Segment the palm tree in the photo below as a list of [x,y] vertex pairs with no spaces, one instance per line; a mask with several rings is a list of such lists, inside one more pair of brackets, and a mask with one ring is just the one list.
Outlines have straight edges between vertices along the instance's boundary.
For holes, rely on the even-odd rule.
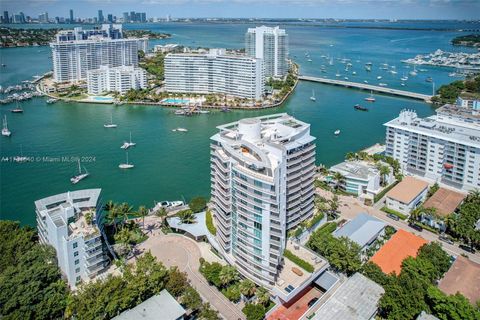
[[240,279],[239,273],[235,267],[231,266],[224,266],[221,270],[219,274],[219,278],[221,283],[225,286],[231,283]]
[[167,212],[165,208],[163,207],[162,207],[154,214],[158,217],[161,218],[160,223],[161,226],[163,226],[164,220],[168,213]]
[[116,234],[117,230],[117,222],[120,217],[122,217],[122,214],[119,209],[117,205],[114,205],[108,212],[107,216],[106,217],[110,224],[113,224],[115,232]]
[[379,171],[381,179],[381,185],[384,186],[386,185],[386,175],[387,177],[390,173],[390,167],[386,165],[381,165],[380,163],[379,170]]
[[270,300],[270,295],[268,291],[268,290],[263,287],[259,287],[255,292],[255,295],[257,299],[257,302],[262,305],[267,305]]
[[128,252],[130,245],[130,232],[128,229],[124,228],[114,235],[116,242],[117,242],[122,245],[123,249],[127,252]]
[[110,211],[115,205],[115,203],[111,200],[109,200],[106,204],[105,202],[104,209],[106,211]]
[[240,283],[239,287],[241,294],[247,297],[251,297],[255,292],[256,286],[255,288],[255,284],[251,281],[252,280],[246,279]]
[[345,157],[346,160],[352,160],[356,158],[356,153],[352,152],[348,152]]
[[333,178],[336,182],[335,186],[335,190],[338,190],[341,185],[345,183],[346,178],[342,174],[338,172],[334,172],[333,174]]
[[121,216],[123,220],[122,222],[124,222],[128,220],[129,216],[129,214],[133,213],[133,207],[128,204],[128,203],[125,202],[120,205],[119,204],[119,209],[121,213]]
[[338,196],[334,195],[330,201],[329,200],[330,208],[330,212],[333,217],[337,216],[336,215],[337,210],[339,206],[339,201]]
[[181,222],[181,223],[190,224],[194,223],[196,219],[195,215],[192,210],[188,209],[187,210],[183,210],[179,212],[177,214]]
[[148,209],[144,206],[140,206],[138,209],[138,213],[137,211],[138,216],[142,218],[142,222],[144,228],[145,226],[145,218],[148,214],[149,213]]

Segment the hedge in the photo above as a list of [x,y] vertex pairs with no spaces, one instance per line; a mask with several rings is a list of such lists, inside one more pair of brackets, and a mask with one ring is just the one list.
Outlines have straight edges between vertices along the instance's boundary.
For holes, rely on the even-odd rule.
[[329,234],[336,230],[337,227],[337,223],[335,222],[327,222],[327,223],[321,226],[316,232],[325,234]]
[[374,196],[374,203],[378,202],[381,199],[385,196],[385,194],[398,184],[401,181],[397,180],[392,184],[384,189],[383,191],[378,194]]
[[286,249],[285,248],[284,255],[284,256],[299,266],[305,270],[310,273],[313,273],[314,269],[314,268],[311,264],[304,260],[300,258],[294,254],[290,251]]
[[381,211],[383,211],[387,213],[392,214],[398,217],[402,220],[406,220],[408,217],[408,216],[401,213],[397,211],[390,209],[385,206],[381,208]]
[[308,228],[311,228],[321,221],[324,217],[326,215],[322,212],[318,213],[308,222]]
[[206,215],[206,226],[208,230],[211,234],[215,236],[216,234],[216,229],[214,225],[213,224],[213,220],[212,215],[210,210],[207,210]]

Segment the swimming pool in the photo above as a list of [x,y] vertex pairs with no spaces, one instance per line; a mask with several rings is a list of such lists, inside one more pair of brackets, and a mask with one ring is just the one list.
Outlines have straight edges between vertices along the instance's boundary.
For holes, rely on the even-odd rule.
[[189,99],[185,99],[171,98],[166,98],[161,101],[162,103],[175,104],[187,104],[191,101]]
[[92,97],[92,100],[97,101],[105,101],[105,102],[109,101],[113,101],[113,98],[111,97],[93,96],[95,97]]

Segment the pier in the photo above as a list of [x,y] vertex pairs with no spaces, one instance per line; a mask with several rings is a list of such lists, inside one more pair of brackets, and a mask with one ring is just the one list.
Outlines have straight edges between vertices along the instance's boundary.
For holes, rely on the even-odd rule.
[[377,86],[363,83],[354,82],[332,79],[300,75],[297,79],[304,81],[316,82],[326,84],[341,86],[350,88],[354,88],[362,90],[366,90],[375,92],[410,98],[414,99],[423,100],[427,102],[431,102],[432,96],[424,94],[407,91],[403,90],[393,89],[386,87]]

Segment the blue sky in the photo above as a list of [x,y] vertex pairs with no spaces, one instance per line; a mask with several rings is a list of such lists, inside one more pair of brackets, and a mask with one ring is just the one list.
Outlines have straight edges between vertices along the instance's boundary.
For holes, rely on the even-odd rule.
[[76,17],[89,17],[96,16],[98,9],[102,9],[104,14],[111,13],[120,17],[123,11],[147,12],[147,17],[165,17],[168,13],[174,17],[236,17],[269,18],[376,18],[399,19],[480,19],[480,0],[0,0],[1,11],[7,10],[12,13],[22,11],[27,15],[37,17],[39,13],[47,11],[50,17],[61,16],[67,17],[69,9],[73,9]]

